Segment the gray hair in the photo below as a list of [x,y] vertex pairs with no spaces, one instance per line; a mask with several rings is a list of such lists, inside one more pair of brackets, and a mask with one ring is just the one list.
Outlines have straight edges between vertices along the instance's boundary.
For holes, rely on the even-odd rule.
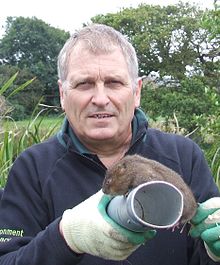
[[85,27],[75,33],[68,39],[63,47],[60,52],[58,58],[58,76],[61,81],[65,83],[68,72],[68,68],[69,58],[72,52],[76,46],[79,42],[84,44],[84,47],[95,54],[110,53],[115,46],[120,48],[127,64],[133,87],[134,90],[137,84],[138,74],[138,62],[136,53],[134,48],[125,36],[111,27],[106,25],[100,24],[92,24]]

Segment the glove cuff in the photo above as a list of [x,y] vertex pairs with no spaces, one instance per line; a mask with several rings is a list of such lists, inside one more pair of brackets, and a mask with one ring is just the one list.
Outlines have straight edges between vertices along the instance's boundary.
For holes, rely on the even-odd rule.
[[[76,245],[74,238],[75,237],[76,238],[78,237],[78,233],[77,232],[79,228],[78,228],[76,224],[76,227],[72,221],[72,211],[73,210],[69,209],[64,212],[60,223],[60,227],[64,238],[67,244],[72,250],[78,254],[82,254],[83,253]],[[72,231],[74,231],[74,237],[73,236]]]
[[204,242],[205,247],[208,255],[213,261],[218,262],[220,261],[220,257],[219,257],[212,253],[207,244]]

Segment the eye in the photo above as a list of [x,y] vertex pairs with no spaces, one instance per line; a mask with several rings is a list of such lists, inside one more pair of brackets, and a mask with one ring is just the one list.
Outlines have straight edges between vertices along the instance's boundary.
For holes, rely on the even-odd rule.
[[105,84],[107,87],[114,88],[118,88],[124,85],[123,84],[120,80],[115,79],[111,79],[106,81],[105,80]]
[[78,82],[75,86],[76,89],[84,90],[92,88],[94,84],[92,83],[94,82],[88,81],[81,81],[83,82]]

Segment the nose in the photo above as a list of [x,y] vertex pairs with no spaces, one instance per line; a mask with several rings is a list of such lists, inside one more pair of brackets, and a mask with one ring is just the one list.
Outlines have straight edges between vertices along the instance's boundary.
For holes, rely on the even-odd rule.
[[108,96],[108,92],[103,83],[98,83],[100,84],[97,84],[94,90],[94,93],[92,97],[92,103],[98,106],[106,106],[109,102],[110,100]]

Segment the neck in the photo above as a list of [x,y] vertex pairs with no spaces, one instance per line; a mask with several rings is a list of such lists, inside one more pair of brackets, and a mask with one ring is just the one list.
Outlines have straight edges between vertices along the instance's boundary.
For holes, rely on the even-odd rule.
[[127,146],[123,146],[123,147],[119,149],[114,151],[113,153],[109,153],[107,154],[101,153],[97,154],[102,163],[106,166],[106,168],[112,167],[111,166],[115,163],[119,161],[119,160],[123,158],[129,147],[129,145]]
[[105,141],[105,144],[99,142],[98,144],[88,145],[85,146],[93,153],[97,154],[97,155],[102,163],[108,168],[116,162],[120,160],[125,154],[128,150],[130,145],[131,139],[131,134],[126,140],[119,145],[117,142],[117,145],[111,142],[112,143],[108,144]]

